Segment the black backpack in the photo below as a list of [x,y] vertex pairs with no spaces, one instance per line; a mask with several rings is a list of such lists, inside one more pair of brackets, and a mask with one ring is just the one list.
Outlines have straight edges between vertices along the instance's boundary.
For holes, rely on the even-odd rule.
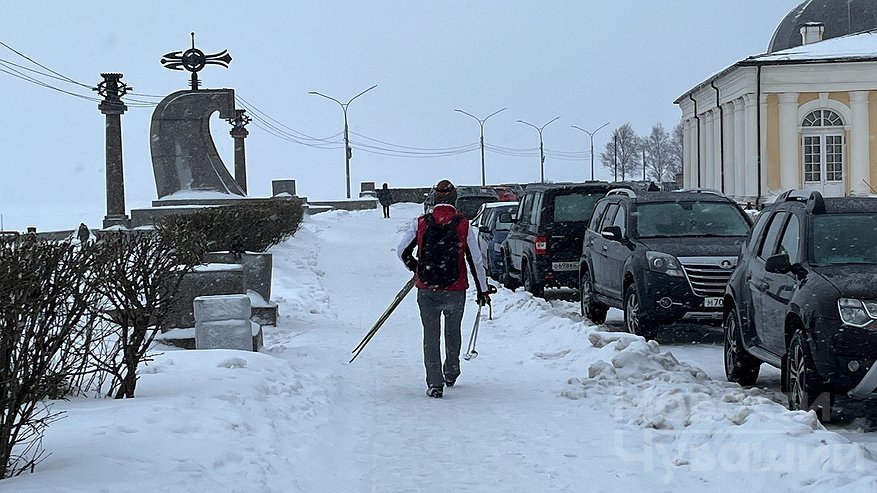
[[418,274],[420,281],[432,288],[445,288],[455,283],[459,277],[459,262],[462,245],[457,234],[457,228],[462,216],[457,214],[449,223],[444,225],[436,223],[431,213],[424,216],[426,227],[419,250],[418,269]]

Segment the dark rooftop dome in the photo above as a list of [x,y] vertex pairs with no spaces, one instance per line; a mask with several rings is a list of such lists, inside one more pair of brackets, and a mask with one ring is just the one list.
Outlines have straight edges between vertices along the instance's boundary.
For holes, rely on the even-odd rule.
[[802,38],[800,29],[803,24],[816,22],[824,25],[823,39],[827,39],[870,30],[877,28],[877,0],[806,0],[796,7],[784,18],[775,31],[768,48],[769,53],[802,45]]

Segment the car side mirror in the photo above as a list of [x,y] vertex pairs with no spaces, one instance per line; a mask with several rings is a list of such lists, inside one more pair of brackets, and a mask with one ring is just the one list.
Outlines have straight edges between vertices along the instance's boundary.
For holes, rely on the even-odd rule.
[[792,266],[788,254],[784,253],[773,255],[767,258],[765,262],[765,270],[771,273],[784,274],[792,271]]
[[620,227],[615,225],[605,227],[601,232],[601,235],[608,240],[613,241],[620,241],[624,238]]
[[512,217],[511,213],[507,212],[502,212],[504,213],[501,213],[498,219],[499,222],[508,223],[513,223],[518,222],[516,218]]

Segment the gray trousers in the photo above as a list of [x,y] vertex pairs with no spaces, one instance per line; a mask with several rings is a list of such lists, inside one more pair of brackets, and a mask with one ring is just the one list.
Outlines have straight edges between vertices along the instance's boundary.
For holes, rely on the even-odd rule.
[[[445,380],[456,380],[460,373],[461,327],[466,295],[466,291],[435,291],[424,289],[418,289],[417,298],[423,329],[423,343],[424,363],[426,371],[426,384],[431,387],[443,387]],[[443,365],[441,359],[442,314],[444,318],[445,360]]]

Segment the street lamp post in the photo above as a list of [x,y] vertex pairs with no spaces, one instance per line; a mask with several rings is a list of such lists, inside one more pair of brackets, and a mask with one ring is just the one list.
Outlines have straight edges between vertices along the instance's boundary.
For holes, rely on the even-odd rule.
[[480,135],[481,157],[481,168],[482,186],[486,186],[485,165],[485,155],[484,132],[484,123],[491,117],[508,108],[503,108],[492,113],[485,118],[481,119],[461,109],[457,109],[454,111],[470,116],[479,122],[480,126]]
[[546,127],[551,123],[559,119],[561,117],[558,116],[546,123],[540,127],[537,126],[522,120],[517,120],[517,122],[527,125],[534,128],[538,131],[539,135],[540,161],[540,181],[544,184],[544,164],[545,158],[544,151],[542,134],[545,127]]
[[595,171],[594,166],[594,151],[593,138],[596,133],[601,129],[608,125],[609,121],[605,123],[596,129],[592,132],[580,127],[574,125],[571,127],[580,130],[584,132],[588,135],[590,139],[590,143],[591,173],[591,180],[594,180]]
[[336,102],[341,106],[344,118],[344,132],[343,132],[345,148],[345,160],[346,188],[347,198],[351,199],[350,170],[350,159],[352,155],[352,150],[349,143],[348,123],[347,110],[350,103],[355,99],[378,86],[374,85],[354,96],[344,103],[334,98],[315,91],[309,91],[308,94],[317,95]]

